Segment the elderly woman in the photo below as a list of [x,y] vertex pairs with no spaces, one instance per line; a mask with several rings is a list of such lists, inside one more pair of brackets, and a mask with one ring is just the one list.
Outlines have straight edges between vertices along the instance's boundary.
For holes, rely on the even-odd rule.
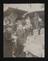
[[23,57],[24,55],[23,51],[24,47],[23,44],[24,44],[26,40],[24,39],[26,39],[25,34],[25,30],[23,28],[22,22],[23,21],[19,20],[17,22],[17,28],[16,32],[17,38],[17,47],[16,51],[17,49],[16,53],[16,57]]

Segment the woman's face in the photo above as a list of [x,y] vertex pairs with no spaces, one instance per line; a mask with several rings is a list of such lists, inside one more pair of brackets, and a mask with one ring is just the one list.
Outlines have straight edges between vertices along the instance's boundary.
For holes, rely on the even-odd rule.
[[28,25],[30,23],[30,19],[31,18],[27,17],[26,22]]
[[20,21],[19,20],[17,26],[20,30],[22,27],[22,22]]

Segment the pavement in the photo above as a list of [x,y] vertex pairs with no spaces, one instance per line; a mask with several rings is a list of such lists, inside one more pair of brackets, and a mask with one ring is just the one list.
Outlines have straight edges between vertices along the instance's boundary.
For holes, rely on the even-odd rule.
[[45,48],[44,50],[45,46],[45,38],[44,37],[45,35],[44,30],[45,32],[44,28],[42,29],[41,30],[41,34],[39,36],[37,30],[34,30],[34,35],[30,35],[28,36],[25,44],[24,45],[24,51],[27,52],[27,51],[30,52],[39,57],[44,57],[45,53],[44,54]]

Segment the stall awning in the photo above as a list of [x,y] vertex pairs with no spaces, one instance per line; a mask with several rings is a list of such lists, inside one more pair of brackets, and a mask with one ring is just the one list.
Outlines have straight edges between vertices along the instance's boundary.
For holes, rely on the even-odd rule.
[[11,13],[18,14],[16,15],[21,16],[27,12],[27,11],[19,9],[15,8],[17,9],[13,8],[9,8],[4,12],[4,16],[7,16],[11,14]]

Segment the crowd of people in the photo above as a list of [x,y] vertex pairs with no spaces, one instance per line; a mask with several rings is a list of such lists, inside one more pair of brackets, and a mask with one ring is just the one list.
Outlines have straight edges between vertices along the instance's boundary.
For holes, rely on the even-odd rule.
[[[7,34],[7,36],[5,37],[6,38],[5,40],[8,40],[9,43],[12,43],[10,44],[12,47],[11,47],[11,50],[10,50],[11,52],[10,52],[12,57],[25,57],[26,56],[26,52],[23,51],[24,48],[24,44],[26,41],[28,35],[30,35],[30,34],[33,35],[34,33],[33,33],[34,29],[37,29],[38,30],[38,35],[40,35],[40,31],[41,31],[41,22],[42,22],[42,19],[39,17],[39,15],[36,13],[34,15],[33,19],[30,20],[30,17],[28,16],[22,20],[17,20],[17,22],[14,22],[14,25],[13,22],[11,22],[12,24],[11,28],[10,27],[6,28],[7,30],[5,30],[5,26],[4,27],[5,32],[4,33],[6,34],[4,36]],[[9,26],[9,23],[7,22],[5,24],[8,24],[6,26],[8,25]],[[5,33],[6,31],[8,31],[9,35],[7,33]],[[8,38],[8,36],[10,35],[10,37]],[[32,20],[34,20],[32,21]],[[6,19],[7,20],[7,19]],[[4,20],[5,21],[5,20]],[[6,37],[7,37],[7,38]],[[10,38],[10,39],[9,39]],[[10,41],[9,41],[10,40]]]

